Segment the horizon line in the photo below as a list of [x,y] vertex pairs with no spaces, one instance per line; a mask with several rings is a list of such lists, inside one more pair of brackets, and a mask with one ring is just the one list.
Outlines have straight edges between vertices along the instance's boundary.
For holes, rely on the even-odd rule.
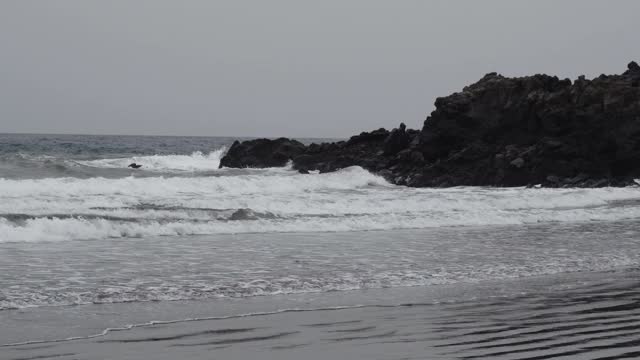
[[315,137],[303,136],[255,136],[221,135],[169,135],[147,134],[121,134],[107,133],[103,134],[91,133],[56,133],[34,132],[6,132],[0,131],[0,135],[39,135],[46,136],[44,135],[59,136],[115,136],[138,137],[185,137],[208,138],[226,138],[249,139],[257,139],[261,138],[274,139],[278,138],[307,139],[345,139],[354,135],[350,135],[345,137],[321,137],[313,136]]

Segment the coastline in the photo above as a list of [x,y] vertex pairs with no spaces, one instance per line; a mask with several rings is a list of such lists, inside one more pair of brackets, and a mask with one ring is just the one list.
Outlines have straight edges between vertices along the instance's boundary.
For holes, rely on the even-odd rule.
[[[631,345],[623,342],[636,334],[633,330],[640,321],[640,310],[633,305],[638,288],[637,269],[620,269],[615,271],[560,274],[519,279],[426,287],[359,291],[292,296],[274,296],[251,299],[152,303],[145,305],[131,303],[91,305],[65,309],[58,318],[42,316],[53,309],[43,309],[30,315],[41,320],[41,331],[75,321],[89,331],[92,326],[103,328],[76,338],[58,338],[0,347],[0,359],[37,358],[43,357],[97,359],[107,356],[119,358],[206,359],[215,356],[227,359],[257,359],[271,356],[282,359],[315,358],[352,354],[357,358],[367,359],[374,355],[385,358],[410,357],[436,357],[444,359],[522,354],[551,354],[572,351],[598,353],[592,349],[580,349],[572,346],[590,340],[619,338],[621,343],[611,342],[603,349],[615,353],[626,353]],[[111,327],[112,313],[129,319],[126,324]]]
[[219,166],[237,168],[282,166],[291,161],[294,168],[302,173],[315,171],[330,172],[351,166],[359,166],[384,177],[393,184],[415,187],[490,186],[596,187],[633,185],[640,176],[640,150],[635,139],[640,132],[640,65],[632,61],[622,75],[602,75],[589,81],[583,76],[574,81],[546,75],[510,78],[492,72],[461,91],[435,100],[436,110],[427,117],[421,130],[407,130],[404,124],[393,130],[380,129],[359,134],[346,141],[306,145],[291,139],[257,139],[234,143]]

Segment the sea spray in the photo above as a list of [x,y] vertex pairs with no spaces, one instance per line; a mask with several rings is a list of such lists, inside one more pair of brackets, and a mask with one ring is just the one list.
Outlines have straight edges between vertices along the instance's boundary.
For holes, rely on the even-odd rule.
[[84,161],[75,161],[75,163],[86,166],[100,168],[126,168],[129,164],[134,163],[142,165],[142,169],[147,171],[164,172],[187,172],[208,171],[217,170],[220,164],[220,160],[226,151],[227,147],[223,147],[206,154],[200,151],[196,151],[189,155],[164,155],[134,156],[125,158],[103,159]]

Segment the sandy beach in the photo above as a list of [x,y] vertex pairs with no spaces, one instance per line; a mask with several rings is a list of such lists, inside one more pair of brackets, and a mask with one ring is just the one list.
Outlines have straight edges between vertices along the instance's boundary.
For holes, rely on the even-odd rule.
[[[352,292],[319,298],[299,298],[297,309],[184,319],[178,319],[188,307],[192,314],[202,314],[222,307],[214,302],[197,304],[186,302],[147,308],[147,314],[166,319],[174,319],[110,330],[74,340],[44,341],[21,345],[6,345],[0,348],[1,359],[210,359],[528,359],[633,359],[640,353],[640,307],[638,303],[640,292],[637,269],[611,272],[551,276],[495,283],[442,287],[434,291],[422,289],[382,290],[370,292]],[[109,310],[134,317],[141,315],[134,304],[87,306],[74,310],[86,315],[86,321],[79,319],[77,326],[93,326],[86,324],[100,318],[107,319]],[[227,311],[246,311],[281,307],[287,300],[273,297],[259,299],[250,304],[226,304]],[[327,305],[376,298],[379,304],[339,307]],[[322,309],[302,309],[305,304],[328,304]],[[511,289],[511,296],[494,296],[490,294],[503,293],[505,288]],[[392,299],[403,298],[409,302],[393,304]],[[12,332],[4,326],[0,335]],[[19,315],[10,320],[15,323]]]

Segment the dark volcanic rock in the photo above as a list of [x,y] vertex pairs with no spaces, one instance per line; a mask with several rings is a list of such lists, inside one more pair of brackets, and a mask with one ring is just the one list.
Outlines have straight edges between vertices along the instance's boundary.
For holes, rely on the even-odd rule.
[[640,76],[640,65],[638,65],[638,63],[634,61],[633,61],[628,64],[628,69],[625,73],[625,75],[630,75],[635,74],[638,76]]
[[234,144],[222,162],[222,166],[237,167],[250,166],[259,167],[284,165],[288,159],[293,159],[294,167],[302,172],[317,170],[325,172],[356,165],[379,174],[395,183],[413,186],[453,186],[466,185],[519,186],[541,184],[545,186],[617,186],[630,184],[640,175],[640,66],[633,61],[622,75],[602,75],[590,81],[583,76],[574,82],[546,75],[512,78],[491,73],[459,92],[436,100],[436,108],[425,122],[422,131],[407,130],[403,124],[390,132],[384,129],[361,133],[344,142],[305,145],[284,139],[264,140]]
[[263,168],[266,167],[279,167],[284,166],[291,160],[305,151],[305,145],[297,141],[283,138],[273,140],[267,139],[260,139],[245,141],[241,143],[239,141],[235,141],[230,148],[227,153],[221,160],[220,167],[242,168],[247,167]]
[[403,150],[407,148],[411,140],[409,136],[406,131],[406,125],[403,123],[401,123],[398,129],[394,129],[385,140],[384,145],[384,155],[394,155]]
[[353,136],[349,140],[335,143],[311,144],[304,154],[294,159],[294,167],[299,170],[318,170],[321,172],[328,172],[351,166],[360,166],[372,171],[377,171],[385,168],[385,160],[382,156],[385,139],[389,136],[389,132],[384,129],[379,129],[371,132],[364,132],[359,135]]
[[[602,185],[616,185],[628,183],[632,178],[640,175],[640,89],[635,85],[640,75],[640,67],[632,62],[627,72],[618,76],[601,76],[593,80],[579,79],[574,83],[545,75],[538,75],[520,78],[507,78],[494,73],[487,75],[477,83],[467,87],[461,92],[436,100],[436,109],[425,122],[418,147],[427,162],[412,186],[482,185],[514,186],[541,183],[549,186],[582,185],[588,179],[609,180]],[[584,180],[574,181],[578,175]],[[470,151],[474,156],[465,156]]]

